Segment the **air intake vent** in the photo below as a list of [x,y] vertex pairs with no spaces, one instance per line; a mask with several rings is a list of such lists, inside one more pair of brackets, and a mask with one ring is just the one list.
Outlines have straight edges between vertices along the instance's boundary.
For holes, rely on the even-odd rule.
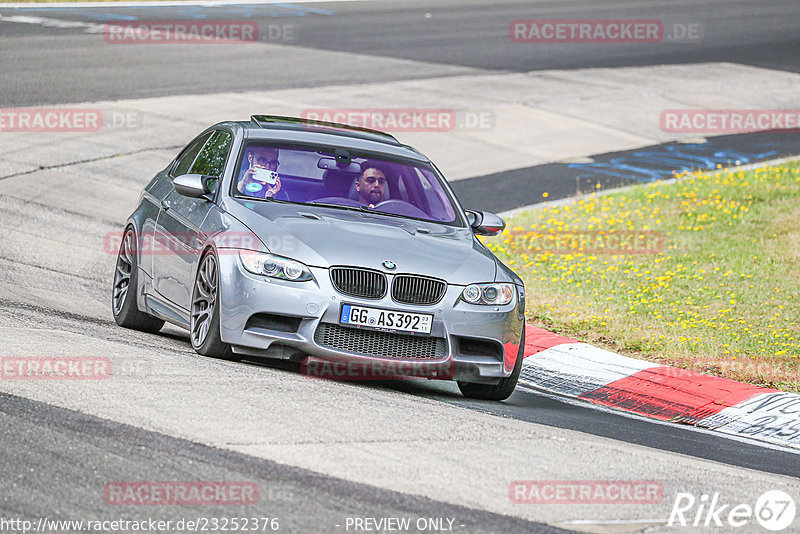
[[408,304],[429,305],[438,303],[443,297],[447,288],[447,284],[443,281],[436,279],[412,275],[399,275],[394,278],[392,289],[392,297],[395,301]]
[[249,318],[245,326],[245,330],[250,329],[263,329],[284,332],[296,333],[301,323],[301,317],[296,317],[284,316],[272,314],[261,313],[253,315]]
[[340,293],[351,296],[370,299],[379,299],[385,296],[387,289],[387,283],[385,275],[381,272],[358,268],[340,267],[333,267],[329,270],[332,282],[335,287]]
[[383,332],[344,327],[335,324],[321,323],[317,329],[314,338],[315,342],[320,346],[340,351],[369,356],[410,360],[444,360],[447,356],[447,348],[445,339],[436,337],[418,336]]

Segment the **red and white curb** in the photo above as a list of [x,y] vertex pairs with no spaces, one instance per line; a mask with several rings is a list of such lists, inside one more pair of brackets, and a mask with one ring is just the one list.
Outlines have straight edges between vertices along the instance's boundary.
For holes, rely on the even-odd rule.
[[692,425],[733,435],[800,449],[800,395],[750,385],[731,380],[630,358],[527,325],[523,365],[520,377],[520,383],[566,396],[660,420]]

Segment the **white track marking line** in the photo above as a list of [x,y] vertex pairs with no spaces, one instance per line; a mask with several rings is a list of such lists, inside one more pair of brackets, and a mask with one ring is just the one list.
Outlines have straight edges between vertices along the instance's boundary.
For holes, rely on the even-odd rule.
[[37,2],[25,3],[21,2],[17,3],[0,4],[0,9],[11,8],[15,9],[24,8],[97,8],[120,7],[208,7],[245,5],[295,4],[314,3],[356,2],[365,0],[292,0],[288,1],[282,0],[231,0],[171,1],[148,1],[95,2],[61,2],[45,3]]
[[[62,28],[66,29],[73,28],[85,28],[86,33],[103,33],[105,25],[101,24],[78,21],[70,21],[46,17],[31,16],[13,15],[10,16],[0,15],[0,23],[8,22],[11,23],[34,24],[46,27]],[[4,6],[0,3],[0,10]]]

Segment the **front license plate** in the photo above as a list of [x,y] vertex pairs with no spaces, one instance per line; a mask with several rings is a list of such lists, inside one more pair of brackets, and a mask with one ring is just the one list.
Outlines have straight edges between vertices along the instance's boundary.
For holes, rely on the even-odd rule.
[[340,324],[389,331],[395,331],[425,334],[430,334],[434,315],[426,314],[394,311],[382,309],[343,304],[340,316]]

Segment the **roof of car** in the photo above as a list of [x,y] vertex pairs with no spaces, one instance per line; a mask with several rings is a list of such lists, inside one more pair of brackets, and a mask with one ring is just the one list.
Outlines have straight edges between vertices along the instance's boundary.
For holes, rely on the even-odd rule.
[[400,144],[394,136],[380,131],[346,124],[292,117],[269,115],[252,115],[250,121],[263,128],[288,130],[314,130],[332,134],[358,138],[400,146]]
[[259,138],[335,145],[358,150],[364,150],[394,155],[428,162],[427,158],[415,148],[402,144],[392,135],[375,130],[343,124],[299,118],[270,115],[252,115],[250,122],[237,122],[246,131],[249,138]]

